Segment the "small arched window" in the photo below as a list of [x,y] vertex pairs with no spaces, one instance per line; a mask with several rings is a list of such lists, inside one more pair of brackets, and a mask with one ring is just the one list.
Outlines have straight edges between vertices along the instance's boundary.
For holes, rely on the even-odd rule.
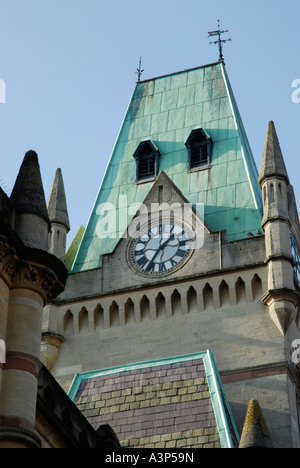
[[203,169],[210,167],[211,162],[212,150],[212,140],[208,134],[202,129],[197,129],[192,131],[188,139],[185,144],[187,148],[188,152],[188,160],[187,167],[190,171]]
[[136,183],[144,183],[152,181],[157,177],[159,169],[159,163],[160,153],[158,149],[154,143],[149,140],[140,143],[136,151],[133,155],[136,161]]

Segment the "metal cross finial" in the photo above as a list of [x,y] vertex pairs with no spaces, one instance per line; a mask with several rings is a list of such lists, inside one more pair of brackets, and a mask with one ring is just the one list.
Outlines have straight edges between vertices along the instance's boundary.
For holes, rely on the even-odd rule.
[[218,44],[219,48],[219,61],[223,63],[226,63],[224,62],[223,51],[223,44],[229,41],[231,41],[231,39],[222,40],[221,37],[222,34],[229,32],[228,30],[221,30],[220,27],[220,20],[218,20],[218,30],[214,31],[208,32],[208,37],[217,36],[218,36],[218,39],[219,40],[210,42],[210,44]]
[[142,57],[140,57],[139,63],[139,67],[136,72],[136,73],[138,76],[138,82],[140,82],[141,76],[144,71],[145,70],[141,68],[142,64]]

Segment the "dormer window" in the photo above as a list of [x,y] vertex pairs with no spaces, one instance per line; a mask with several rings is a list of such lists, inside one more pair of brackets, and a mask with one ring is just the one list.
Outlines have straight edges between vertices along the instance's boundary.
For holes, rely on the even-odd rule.
[[157,147],[152,141],[148,140],[140,143],[136,151],[133,155],[136,161],[136,183],[144,183],[152,181],[157,177],[159,168],[159,161],[160,153]]
[[187,167],[189,171],[194,171],[209,168],[211,163],[212,147],[212,140],[208,134],[202,129],[197,129],[192,131],[186,143],[185,144],[187,148],[188,152],[188,160]]

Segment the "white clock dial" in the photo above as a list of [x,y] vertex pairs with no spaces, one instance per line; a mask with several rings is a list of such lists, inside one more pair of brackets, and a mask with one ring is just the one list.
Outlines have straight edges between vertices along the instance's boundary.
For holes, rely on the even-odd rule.
[[193,232],[181,222],[175,221],[163,222],[163,221],[154,225],[150,225],[144,230],[140,236],[131,243],[130,250],[130,260],[133,267],[142,274],[157,276],[168,274],[184,264],[190,256],[193,250],[190,247],[190,243],[193,238]]

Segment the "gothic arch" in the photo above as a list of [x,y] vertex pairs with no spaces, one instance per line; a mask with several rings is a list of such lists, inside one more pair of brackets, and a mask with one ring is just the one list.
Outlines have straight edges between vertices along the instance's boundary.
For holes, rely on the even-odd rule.
[[165,298],[164,296],[160,291],[155,301],[156,305],[156,314],[157,318],[161,317],[162,316],[166,316],[166,307]]
[[193,312],[197,312],[198,310],[197,293],[193,286],[190,286],[189,290],[187,292],[187,303],[188,311],[189,313]]
[[79,333],[85,332],[89,332],[89,317],[87,309],[84,307],[83,306],[79,313],[78,318],[79,329]]
[[246,302],[246,288],[245,283],[241,277],[239,277],[236,282],[235,284],[235,288],[236,294],[237,303]]
[[262,281],[260,277],[259,277],[256,273],[252,279],[251,283],[253,298],[254,301],[259,299],[262,297],[263,293]]
[[110,325],[111,327],[115,326],[119,326],[120,324],[119,311],[119,307],[115,300],[113,301],[111,305],[109,310],[110,318]]
[[145,320],[150,317],[150,302],[147,296],[145,295],[144,295],[141,300],[140,303],[141,321]]
[[213,291],[209,283],[206,283],[205,287],[203,289],[203,295],[204,305],[204,309],[206,309],[210,307],[213,307]]
[[97,305],[94,311],[94,322],[95,328],[100,327],[100,328],[104,328],[104,310],[101,304],[97,304]]
[[172,294],[171,297],[171,301],[172,315],[178,314],[182,312],[181,297],[180,292],[179,294],[178,289],[175,289]]
[[63,330],[65,335],[75,334],[74,333],[74,318],[72,313],[70,309],[68,309],[65,314],[64,316],[63,325]]
[[229,287],[225,280],[222,280],[222,281],[219,287],[220,306],[222,307],[230,304],[229,289]]
[[135,315],[134,304],[130,297],[128,298],[126,302],[124,307],[125,319],[125,324],[127,324],[135,321]]

